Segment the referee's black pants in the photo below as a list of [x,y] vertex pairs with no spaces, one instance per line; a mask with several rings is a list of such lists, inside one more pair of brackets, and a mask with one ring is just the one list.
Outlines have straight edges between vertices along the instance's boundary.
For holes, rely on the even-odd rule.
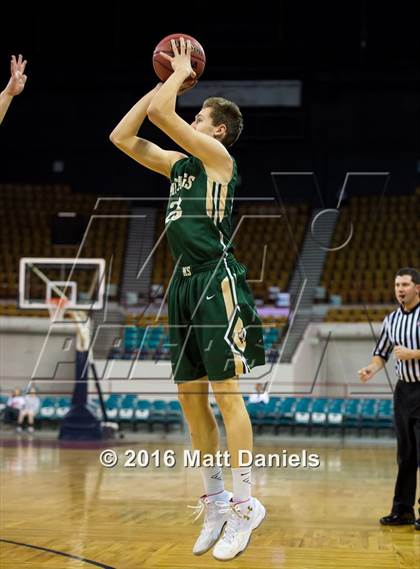
[[392,513],[399,514],[412,512],[415,502],[416,494],[417,472],[420,465],[420,382],[410,383],[398,380],[394,394],[394,418],[397,440],[397,453],[398,471],[393,502]]

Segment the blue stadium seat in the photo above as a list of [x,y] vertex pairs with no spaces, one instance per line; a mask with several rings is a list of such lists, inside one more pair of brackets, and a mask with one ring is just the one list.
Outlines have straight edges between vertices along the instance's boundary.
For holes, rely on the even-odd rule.
[[362,428],[374,428],[377,435],[377,413],[379,401],[375,399],[363,399],[362,402],[360,416],[360,434]]
[[325,428],[327,425],[327,417],[329,402],[326,398],[319,398],[313,400],[310,416],[310,428],[318,427]]
[[56,398],[48,397],[44,397],[46,398],[41,398],[41,403],[39,411],[37,416],[41,421],[45,420],[46,421],[53,421],[57,419],[56,411],[57,403]]
[[163,328],[160,326],[155,327],[149,328],[148,333],[148,337],[156,338],[160,339],[163,333]]
[[303,426],[307,427],[308,433],[309,431],[312,407],[314,399],[307,397],[304,398],[301,398],[297,400],[294,416],[294,423],[291,427],[299,426]]
[[250,407],[252,413],[255,418],[254,424],[258,427],[258,431],[261,432],[264,426],[271,426],[275,428],[278,423],[278,415],[279,417],[278,407],[280,403],[280,398],[276,397],[270,397],[268,403],[248,403],[247,406],[248,412]]
[[384,428],[393,429],[393,399],[387,399],[385,400],[380,400],[378,405],[377,418],[377,424],[378,428]]
[[151,406],[151,402],[147,400],[137,400],[134,412],[134,418],[133,427],[136,431],[138,424],[147,424],[149,419]]
[[56,408],[56,415],[58,419],[62,419],[68,412],[70,410],[71,402],[71,398],[69,397],[62,397],[58,400]]
[[344,408],[344,415],[342,425],[343,432],[347,428],[355,428],[359,429],[360,427],[361,399],[349,399],[345,401]]
[[281,402],[281,398],[273,396],[269,400],[267,404],[265,404],[263,420],[263,425],[276,426],[278,421],[279,411],[279,406]]
[[125,394],[122,398],[119,408],[118,417],[119,421],[134,421],[134,413],[136,405],[137,398],[137,394]]
[[280,400],[277,409],[277,425],[275,430],[276,434],[281,426],[287,426],[292,427],[294,422],[294,418],[297,402],[296,397],[287,397]]
[[252,424],[254,426],[260,427],[262,424],[263,417],[264,413],[263,408],[265,404],[263,403],[248,403],[246,407]]
[[167,432],[168,428],[167,415],[168,405],[166,401],[162,400],[154,400],[151,406],[150,413],[148,421],[149,431],[153,430],[155,424],[162,424]]
[[8,400],[8,396],[6,395],[0,395],[0,413],[6,408],[7,400]]
[[145,343],[145,347],[151,350],[155,350],[160,343],[160,339],[158,338],[152,338],[152,337],[147,340],[147,343]]
[[167,423],[169,428],[173,424],[179,424],[182,430],[184,430],[184,423],[182,409],[180,404],[178,400],[168,401],[167,414]]
[[334,428],[338,427],[341,428],[344,420],[345,399],[338,398],[336,399],[331,399],[329,405],[327,415],[327,426],[330,428]]
[[111,394],[107,399],[105,403],[105,406],[107,414],[108,419],[117,421],[116,420],[118,419],[120,403],[121,398],[119,394]]

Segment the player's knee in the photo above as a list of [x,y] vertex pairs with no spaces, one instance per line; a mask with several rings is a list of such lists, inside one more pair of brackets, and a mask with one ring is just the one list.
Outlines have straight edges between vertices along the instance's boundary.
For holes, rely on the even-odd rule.
[[244,405],[243,399],[241,394],[235,393],[226,393],[222,394],[215,394],[216,401],[219,408],[224,417],[231,414],[236,414],[243,409]]
[[209,408],[208,397],[206,394],[194,394],[178,392],[178,398],[184,413],[191,415],[197,413],[201,413],[205,411]]
[[178,395],[178,399],[183,409],[187,409],[193,405],[194,399],[195,396],[187,392],[179,392]]

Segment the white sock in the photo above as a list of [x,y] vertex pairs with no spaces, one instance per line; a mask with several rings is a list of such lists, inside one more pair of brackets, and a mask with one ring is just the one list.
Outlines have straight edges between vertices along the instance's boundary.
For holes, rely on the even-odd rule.
[[222,468],[219,466],[215,466],[213,467],[200,467],[200,469],[204,485],[206,495],[211,499],[213,495],[218,494],[224,491],[224,485],[222,473]]
[[251,498],[251,467],[240,467],[236,468],[231,468],[233,481],[233,495],[232,500],[235,502],[242,502],[247,500]]

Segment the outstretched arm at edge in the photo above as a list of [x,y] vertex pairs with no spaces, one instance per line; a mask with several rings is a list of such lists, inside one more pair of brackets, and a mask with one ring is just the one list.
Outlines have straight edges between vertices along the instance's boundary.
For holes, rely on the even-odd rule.
[[5,116],[8,109],[13,98],[13,95],[11,95],[5,90],[0,93],[0,125],[3,120],[4,116]]
[[11,71],[11,76],[5,89],[0,94],[0,124],[1,124],[5,116],[14,96],[19,95],[24,89],[27,77],[24,73],[27,62],[22,56],[20,53],[17,60],[12,54],[10,67]]

